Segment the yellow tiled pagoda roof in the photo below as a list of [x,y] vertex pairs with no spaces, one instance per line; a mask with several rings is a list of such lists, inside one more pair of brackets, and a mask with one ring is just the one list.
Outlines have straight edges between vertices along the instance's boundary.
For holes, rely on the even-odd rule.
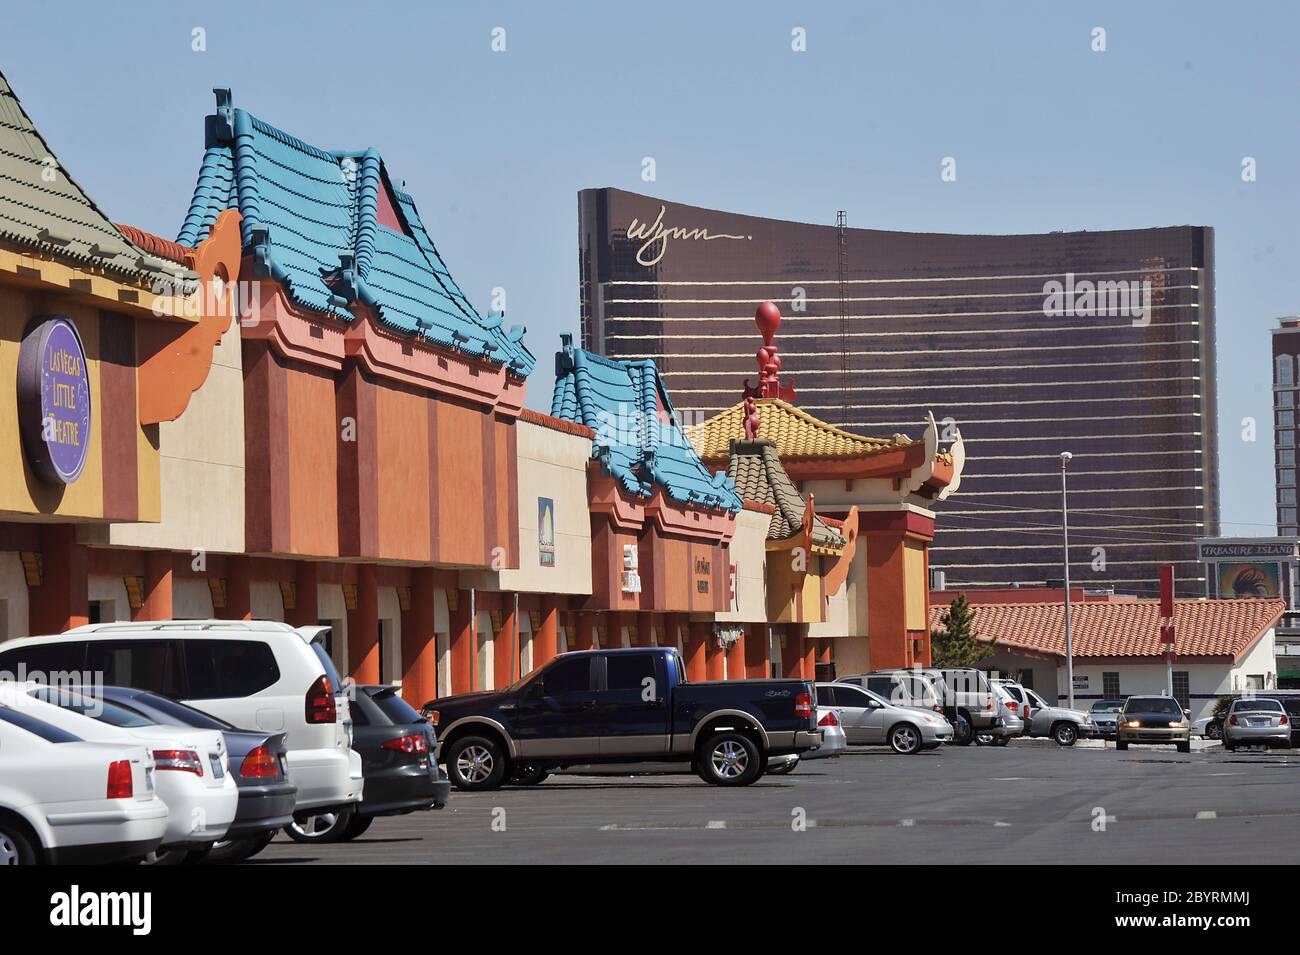
[[[830,458],[856,458],[908,446],[913,441],[900,433],[886,439],[860,436],[837,428],[778,398],[756,399],[760,420],[758,437],[771,440],[781,458],[813,457]],[[685,428],[688,438],[703,460],[728,459],[731,440],[745,438],[743,400],[700,424]]]

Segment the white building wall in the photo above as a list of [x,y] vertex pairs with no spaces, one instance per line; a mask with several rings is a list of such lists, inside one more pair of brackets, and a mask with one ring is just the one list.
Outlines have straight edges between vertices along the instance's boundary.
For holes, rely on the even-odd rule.
[[283,600],[279,586],[276,582],[266,581],[253,581],[250,585],[250,605],[252,620],[270,620],[284,622]]
[[96,575],[88,577],[88,602],[99,602],[101,613],[100,622],[130,621],[131,613],[128,595],[123,578],[119,576],[101,576]]

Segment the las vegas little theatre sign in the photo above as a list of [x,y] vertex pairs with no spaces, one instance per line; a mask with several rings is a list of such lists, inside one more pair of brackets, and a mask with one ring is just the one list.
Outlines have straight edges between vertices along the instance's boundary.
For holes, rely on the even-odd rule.
[[46,482],[70,485],[80,477],[87,460],[91,434],[91,388],[84,347],[75,326],[66,316],[59,315],[39,321],[25,334],[20,348],[17,380],[19,417],[24,449],[34,470]]

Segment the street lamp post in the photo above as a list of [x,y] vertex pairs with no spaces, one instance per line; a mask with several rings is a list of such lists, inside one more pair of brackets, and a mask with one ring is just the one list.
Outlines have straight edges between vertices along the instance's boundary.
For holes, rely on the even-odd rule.
[[1067,483],[1066,482],[1067,466],[1073,455],[1067,451],[1060,454],[1061,466],[1062,513],[1064,579],[1064,609],[1065,643],[1067,662],[1067,682],[1068,708],[1074,709],[1074,688],[1071,620],[1071,587],[1069,557]]

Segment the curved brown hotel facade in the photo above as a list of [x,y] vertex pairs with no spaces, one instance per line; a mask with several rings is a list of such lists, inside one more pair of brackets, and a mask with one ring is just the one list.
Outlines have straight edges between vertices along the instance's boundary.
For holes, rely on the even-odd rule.
[[769,298],[782,306],[782,376],[795,383],[801,408],[832,424],[867,435],[918,432],[929,409],[949,436],[959,428],[968,448],[961,494],[943,509],[931,554],[931,568],[944,571],[948,586],[1007,586],[1061,578],[1059,452],[1070,450],[1071,572],[1076,584],[1142,594],[1155,593],[1158,564],[1174,563],[1179,594],[1204,595],[1204,571],[1196,561],[1195,538],[1219,533],[1215,381],[1213,229],[1197,226],[1025,235],[957,235],[850,229],[719,212],[607,188],[579,193],[579,241],[583,346],[611,358],[655,360],[687,423],[733,405],[739,382],[754,372],[752,317],[757,304]]

